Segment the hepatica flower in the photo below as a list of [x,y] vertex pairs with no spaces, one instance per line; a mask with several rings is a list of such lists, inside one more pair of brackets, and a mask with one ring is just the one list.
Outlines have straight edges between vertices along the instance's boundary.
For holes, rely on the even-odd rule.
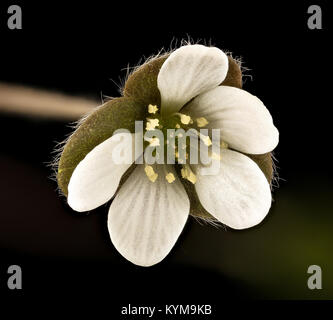
[[[127,79],[121,96],[105,103],[80,122],[76,130],[66,142],[59,160],[57,178],[60,189],[66,195],[70,207],[79,212],[95,209],[112,199],[108,216],[108,228],[112,242],[118,251],[132,263],[143,266],[151,266],[163,260],[173,247],[184,227],[189,215],[209,221],[218,221],[234,229],[242,229],[254,226],[261,222],[271,207],[271,184],[273,176],[273,166],[271,152],[278,143],[278,132],[273,123],[270,113],[259,99],[242,89],[242,75],[239,63],[218,48],[199,45],[185,45],[174,51],[151,59],[135,70]],[[152,135],[143,141],[143,150],[150,148],[157,162],[151,163],[136,151],[136,121],[142,121],[144,134],[159,129],[164,135],[172,129],[197,132],[199,145],[208,147],[208,156],[219,164],[218,169],[214,174],[207,174],[204,169],[210,166],[203,162],[191,163],[189,144],[171,146],[171,140]],[[211,151],[215,144],[212,135],[213,129],[219,129],[219,153]],[[163,162],[166,158],[162,151],[174,148],[175,163]],[[128,160],[118,163],[115,154]],[[118,133],[119,129],[126,129],[127,133]],[[199,133],[205,128],[205,134]]]

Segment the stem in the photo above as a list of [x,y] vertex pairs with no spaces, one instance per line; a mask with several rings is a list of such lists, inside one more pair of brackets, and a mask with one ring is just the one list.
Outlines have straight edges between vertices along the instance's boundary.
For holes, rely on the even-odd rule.
[[97,106],[101,104],[100,102],[79,97],[76,97],[54,92],[21,86],[2,83],[0,83],[0,112],[5,113],[11,113],[50,119],[69,120],[77,120],[84,115],[92,111]]

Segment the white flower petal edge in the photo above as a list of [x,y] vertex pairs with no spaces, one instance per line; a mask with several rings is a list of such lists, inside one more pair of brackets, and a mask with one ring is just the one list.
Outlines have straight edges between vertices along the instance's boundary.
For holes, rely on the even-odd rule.
[[228,67],[228,59],[225,53],[219,49],[214,47],[208,47],[201,45],[187,45],[175,50],[166,60],[163,64],[158,75],[157,82],[158,87],[161,94],[161,110],[162,114],[170,114],[178,111],[189,101],[194,97],[221,84],[227,75]]
[[114,162],[115,156],[112,156],[114,150],[119,146],[123,138],[129,143],[121,144],[124,148],[124,152],[128,157],[133,158],[133,149],[135,141],[135,134],[124,133],[114,135],[95,147],[92,151],[90,151],[74,170],[68,185],[68,203],[72,209],[81,212],[94,209],[111,199],[118,187],[121,177],[131,165],[134,160],[130,159],[124,164],[117,164]]
[[231,148],[245,153],[254,154],[261,154],[266,153],[272,150],[277,146],[279,139],[279,133],[273,123],[272,117],[267,109],[262,102],[255,96],[241,89],[227,86],[220,86],[196,97],[186,108],[184,112],[188,112],[193,118],[201,117],[205,117],[209,123],[207,127],[213,129],[221,129],[221,139],[229,144]]
[[234,229],[243,229],[252,227],[260,223],[269,211],[271,204],[271,193],[269,184],[264,175],[256,163],[246,156],[238,152],[226,149],[221,151],[222,156],[220,170],[217,175],[201,175],[200,172],[202,168],[200,165],[192,166],[197,175],[197,180],[195,188],[201,203],[206,210],[221,222]]
[[138,165],[137,167],[120,189],[112,203],[109,211],[108,224],[109,231],[112,242],[121,255],[136,265],[145,266],[150,266],[159,262],[165,258],[172,248],[177,240],[184,226],[189,215],[190,203],[185,190],[178,178],[172,183],[168,183],[164,176],[170,171],[176,176],[173,166],[167,165],[155,165],[154,169],[158,176],[157,180],[153,184],[147,177],[144,170],[144,165]]

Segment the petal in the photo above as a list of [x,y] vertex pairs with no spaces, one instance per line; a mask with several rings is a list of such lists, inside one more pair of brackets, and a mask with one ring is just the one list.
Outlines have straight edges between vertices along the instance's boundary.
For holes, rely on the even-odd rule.
[[274,149],[278,143],[279,138],[279,134],[273,123],[272,117],[267,109],[261,101],[255,96],[241,89],[227,86],[220,86],[199,96],[190,103],[185,109],[193,118],[204,117],[209,121],[208,128],[221,130],[221,139],[229,144],[231,148],[245,153],[254,154],[261,154],[266,153]]
[[164,176],[170,171],[176,176],[173,166],[168,165],[156,165],[154,169],[158,176],[157,180],[153,183],[147,177],[144,170],[144,165],[138,165],[134,171],[126,181],[117,194],[110,207],[108,221],[108,226],[111,239],[117,250],[128,260],[135,264],[142,266],[151,266],[163,260],[173,247],[179,236],[185,224],[189,214],[190,205],[189,200],[183,186],[177,177],[173,183],[168,183]]
[[162,66],[158,75],[157,82],[161,95],[162,114],[170,114],[179,111],[184,105],[194,97],[221,84],[225,78],[228,70],[228,59],[224,52],[217,48],[213,47],[208,47],[201,45],[187,45],[175,50],[167,59]]
[[256,163],[264,174],[267,180],[270,184],[270,186],[272,182],[274,177],[274,167],[273,156],[271,153],[261,154],[256,155],[252,154],[245,154]]
[[[69,182],[68,189],[68,203],[72,209],[81,212],[91,210],[103,204],[112,198],[117,189],[122,176],[133,163],[133,158],[134,134],[126,133],[123,133],[114,135],[97,146],[87,154],[85,158],[78,164],[73,173]],[[116,158],[116,153],[119,149],[123,149],[123,153],[127,158],[123,163],[119,163]],[[125,144],[121,143],[126,140]]]
[[197,175],[197,180],[195,188],[201,203],[206,210],[221,222],[235,229],[242,229],[254,226],[261,222],[268,212],[271,205],[271,196],[270,187],[263,173],[257,165],[251,159],[244,155],[235,151],[224,149],[221,151],[222,157],[218,174],[214,175],[204,175],[202,170],[203,166],[197,165],[193,167]]
[[67,142],[63,150],[59,161],[58,168],[57,179],[59,187],[66,196],[68,192],[68,183],[75,168],[82,159],[95,147],[112,136],[115,130],[122,128],[134,132],[135,124],[135,120],[143,120],[146,116],[147,108],[139,102],[131,98],[125,97],[112,99],[98,108],[85,119],[78,127]]

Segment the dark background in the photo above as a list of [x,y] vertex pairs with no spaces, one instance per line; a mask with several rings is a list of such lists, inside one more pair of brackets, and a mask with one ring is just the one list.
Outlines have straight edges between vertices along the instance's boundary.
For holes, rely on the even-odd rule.
[[[121,305],[134,304],[197,303],[214,305],[215,312],[222,314],[230,299],[333,299],[332,207],[331,136],[331,97],[329,76],[331,72],[330,21],[331,12],[327,5],[328,1],[270,2],[266,4],[254,1],[249,4],[238,2],[179,2],[102,3],[95,1],[88,4],[52,1],[48,2],[8,1],[0,4],[0,81],[33,86],[98,99],[102,95],[119,96],[117,85],[126,75],[125,67],[136,65],[141,59],[188,38],[205,41],[243,58],[244,66],[250,69],[245,78],[244,89],[260,97],[268,108],[280,133],[280,143],[275,151],[281,186],[274,191],[275,201],[267,218],[257,227],[243,231],[227,230],[201,225],[190,219],[176,246],[165,260],[156,266],[148,268],[134,266],[121,257],[110,242],[107,229],[107,205],[95,210],[88,215],[75,213],[67,205],[65,199],[58,196],[55,182],[50,179],[52,171],[46,164],[52,160],[52,150],[71,130],[67,122],[4,114],[0,114],[0,172],[0,290],[3,296],[18,301],[56,301],[59,307],[77,300],[80,309],[105,305],[116,319]],[[13,264],[21,265],[23,272],[23,291],[7,290],[7,267]],[[7,9],[10,4],[20,4],[23,12],[23,30],[7,30]],[[307,289],[307,267],[314,264],[320,265],[323,271],[323,290]],[[323,12],[323,30],[308,30],[307,25],[309,4],[320,4]]]

